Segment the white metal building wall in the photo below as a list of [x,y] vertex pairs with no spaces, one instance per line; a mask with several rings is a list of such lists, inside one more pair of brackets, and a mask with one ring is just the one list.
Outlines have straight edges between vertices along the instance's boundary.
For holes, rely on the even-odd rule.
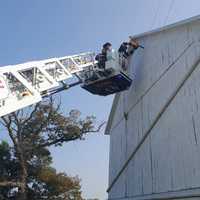
[[110,157],[108,199],[134,200],[145,199],[168,199],[185,198],[200,199],[200,20],[197,18],[186,23],[141,36],[137,39],[145,46],[145,50],[139,49],[130,60],[130,74],[133,78],[133,84],[129,91],[120,94],[115,110],[113,114],[112,124],[109,131],[110,137]]

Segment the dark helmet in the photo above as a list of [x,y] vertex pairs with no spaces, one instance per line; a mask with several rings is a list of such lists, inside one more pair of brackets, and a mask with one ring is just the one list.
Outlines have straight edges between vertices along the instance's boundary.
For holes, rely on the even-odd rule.
[[111,45],[112,47],[112,44],[108,42],[103,45],[103,49],[108,49]]

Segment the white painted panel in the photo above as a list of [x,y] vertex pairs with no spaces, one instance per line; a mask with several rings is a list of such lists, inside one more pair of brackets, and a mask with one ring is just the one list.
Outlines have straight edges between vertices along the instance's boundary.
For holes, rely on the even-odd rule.
[[[139,49],[130,60],[130,74],[134,81],[130,89],[121,95],[115,114],[111,129],[110,173],[110,184],[123,165],[127,159],[138,145],[142,138],[177,87],[182,81],[185,76],[200,57],[200,47],[198,43],[200,40],[200,21],[198,21],[146,36],[138,39],[145,46],[145,50]],[[111,190],[109,194],[109,198],[114,199],[118,198],[131,200],[142,199],[152,199],[154,195],[158,200],[162,195],[166,198],[168,194],[171,198],[173,194],[181,192],[190,196],[196,188],[200,187],[200,68],[190,78],[170,105],[137,152]],[[124,113],[128,113],[128,119],[125,124]]]
[[125,129],[125,123],[123,120],[112,132],[110,136],[110,159],[111,157],[110,164],[110,169],[109,180],[110,184],[111,182],[121,168],[125,161],[126,157],[126,136],[124,135]]
[[113,128],[114,130],[123,119],[124,115],[124,114],[125,98],[123,93],[122,93],[119,98],[118,103],[116,107],[115,113],[113,118],[112,122],[111,133]]
[[144,148],[136,154],[134,158],[129,164],[127,168],[125,174],[126,172],[127,190],[127,196],[140,196],[146,194],[151,194],[153,190],[152,186],[153,182],[152,184],[153,178],[152,180],[151,160],[151,151],[150,140],[148,139],[145,144]]

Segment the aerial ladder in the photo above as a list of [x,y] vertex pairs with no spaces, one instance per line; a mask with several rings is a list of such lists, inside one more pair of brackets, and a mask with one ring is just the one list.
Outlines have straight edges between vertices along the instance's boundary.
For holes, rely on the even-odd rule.
[[44,98],[64,90],[66,90],[77,85],[81,85],[82,88],[93,94],[104,96],[127,90],[131,86],[132,81],[127,74],[127,72],[120,68],[119,55],[115,52],[113,52],[110,60],[106,62],[106,69],[102,70],[98,68],[98,64],[94,57],[94,53],[84,53],[77,55],[54,58],[44,60],[27,62],[22,64],[4,66],[0,68],[0,117],[24,108],[41,101]]

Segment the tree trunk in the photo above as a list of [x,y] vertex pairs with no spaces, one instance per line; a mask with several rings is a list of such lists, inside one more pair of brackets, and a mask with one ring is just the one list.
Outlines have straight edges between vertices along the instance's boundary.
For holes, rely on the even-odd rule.
[[27,176],[28,178],[27,166],[26,162],[24,158],[24,152],[22,151],[20,151],[20,156],[19,154],[20,159],[21,173],[21,178],[20,176],[21,184],[21,185],[17,199],[18,200],[27,200]]
[[18,195],[17,200],[27,200],[27,170],[25,167],[22,173],[21,180],[21,187],[20,187]]

